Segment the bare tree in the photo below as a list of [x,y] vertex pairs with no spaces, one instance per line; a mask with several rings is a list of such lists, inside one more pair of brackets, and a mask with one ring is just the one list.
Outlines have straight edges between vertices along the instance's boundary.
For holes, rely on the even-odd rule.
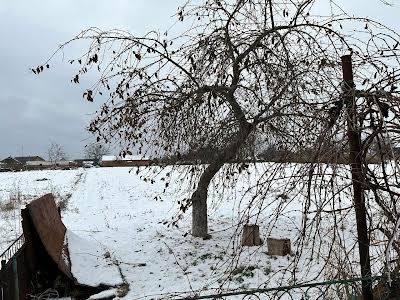
[[[310,117],[315,109],[314,100],[307,95],[323,89],[316,79],[322,68],[331,64],[330,55],[338,46],[345,46],[340,35],[333,31],[325,19],[316,24],[306,20],[306,13],[313,1],[291,5],[294,14],[289,17],[287,9],[281,10],[276,6],[272,15],[267,4],[250,1],[225,2],[215,1],[195,6],[187,5],[178,12],[179,20],[194,24],[185,35],[169,38],[156,32],[151,32],[144,37],[137,37],[127,32],[115,30],[106,32],[93,28],[84,31],[72,40],[87,39],[93,40],[86,55],[70,62],[82,65],[72,82],[79,83],[79,78],[95,66],[100,73],[100,81],[91,89],[86,91],[83,96],[90,101],[108,91],[107,99],[98,115],[88,129],[106,142],[117,137],[127,149],[137,148],[140,153],[150,148],[157,154],[173,153],[177,156],[191,148],[202,147],[217,149],[213,160],[200,176],[197,187],[190,200],[181,207],[183,211],[192,205],[192,235],[202,237],[208,236],[207,215],[207,192],[210,181],[225,163],[233,160],[256,129],[273,130],[277,128],[283,132],[291,127],[298,131],[304,131],[306,127],[298,124],[312,121]],[[278,13],[285,17],[274,17]],[[320,43],[327,43],[323,49]],[[42,72],[40,66],[35,72]],[[286,124],[285,129],[278,124]],[[332,84],[326,81],[327,86]]]
[[85,154],[85,158],[94,159],[98,161],[100,161],[103,155],[105,155],[109,154],[109,147],[104,144],[97,142],[99,143],[88,144],[90,145],[85,146],[85,151],[84,149]]
[[67,159],[67,156],[62,146],[59,144],[53,141],[49,144],[47,152],[48,154],[48,160],[54,164],[58,161],[65,160]]
[[[207,209],[207,194],[210,183],[218,172],[239,173],[246,169],[245,164],[235,164],[236,171],[223,165],[235,159],[256,132],[261,131],[270,137],[278,148],[298,152],[307,148],[308,163],[298,168],[289,181],[300,180],[305,193],[299,250],[310,240],[314,246],[321,228],[320,217],[327,211],[334,215],[338,212],[335,206],[336,197],[342,192],[334,183],[339,172],[337,158],[341,157],[351,165],[357,164],[352,183],[357,182],[361,201],[356,207],[357,215],[361,211],[369,218],[373,217],[364,209],[367,178],[373,187],[377,205],[390,216],[391,225],[381,229],[387,236],[397,228],[396,199],[393,190],[395,174],[390,174],[391,181],[370,168],[364,154],[373,140],[381,139],[383,135],[394,136],[399,130],[399,97],[396,85],[399,81],[398,54],[399,35],[374,20],[349,16],[335,4],[328,13],[321,16],[313,14],[314,1],[269,1],[247,0],[227,1],[217,0],[194,4],[189,2],[178,10],[177,17],[182,23],[182,32],[174,37],[154,31],[140,37],[121,30],[102,31],[97,28],[87,29],[60,47],[59,51],[72,42],[83,40],[92,42],[86,52],[70,62],[78,65],[78,70],[72,81],[79,84],[80,78],[90,71],[99,72],[99,81],[82,95],[89,101],[104,101],[101,110],[89,125],[89,131],[105,142],[116,139],[121,142],[122,154],[126,154],[129,149],[137,149],[139,154],[150,150],[157,155],[177,156],[204,148],[215,149],[214,157],[207,166],[193,166],[190,172],[191,178],[197,178],[196,187],[189,199],[180,203],[183,213],[192,206],[192,235],[204,238],[208,237]],[[251,212],[256,204],[262,209],[265,194],[270,192],[271,182],[277,178],[269,174],[249,206]],[[341,57],[346,54],[352,56],[355,78],[343,78]],[[371,286],[364,283],[364,299],[372,299]],[[318,188],[328,193],[316,195],[311,192]],[[362,271],[362,276],[371,276],[369,267]],[[369,249],[369,241],[363,240],[363,249]],[[42,65],[32,71],[39,73],[45,69]],[[283,172],[271,173],[278,175],[284,172],[281,164],[275,167]],[[362,226],[372,226],[372,218]],[[328,167],[321,163],[334,163]],[[383,163],[380,173],[386,169]],[[332,204],[333,210],[325,209]],[[364,89],[355,89],[356,84]],[[333,143],[339,147],[329,147]]]

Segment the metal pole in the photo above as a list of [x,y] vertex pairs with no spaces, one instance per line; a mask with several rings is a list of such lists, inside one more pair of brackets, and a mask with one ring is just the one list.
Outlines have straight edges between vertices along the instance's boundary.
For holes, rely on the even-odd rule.
[[364,191],[364,176],[362,168],[362,157],[360,133],[358,130],[358,121],[356,101],[353,93],[355,85],[353,79],[353,75],[351,55],[347,55],[341,57],[342,63],[344,85],[344,100],[347,112],[347,133],[350,153],[349,154],[349,161],[351,168],[355,214],[356,212],[357,233],[359,249],[362,284],[362,295],[364,300],[373,300],[372,287],[372,282],[366,278],[371,278],[371,270],[369,250],[369,243],[365,204]]

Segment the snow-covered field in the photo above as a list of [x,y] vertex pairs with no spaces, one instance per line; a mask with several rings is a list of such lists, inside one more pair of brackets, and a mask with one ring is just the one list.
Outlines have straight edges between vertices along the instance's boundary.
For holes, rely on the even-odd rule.
[[[69,230],[82,238],[93,242],[108,250],[112,258],[118,263],[129,286],[129,293],[122,299],[159,299],[170,293],[177,295],[190,291],[228,289],[270,287],[292,283],[291,274],[284,270],[293,265],[295,256],[277,257],[267,255],[265,244],[261,247],[240,247],[240,226],[236,226],[247,216],[250,222],[259,224],[263,240],[268,236],[292,239],[292,250],[297,251],[293,242],[301,230],[303,197],[297,188],[286,188],[287,194],[279,194],[283,187],[276,186],[265,196],[270,198],[269,204],[246,213],[246,208],[256,190],[245,193],[247,187],[257,180],[257,171],[253,170],[252,175],[244,176],[234,186],[222,188],[216,180],[209,194],[209,226],[212,237],[209,241],[190,236],[190,210],[178,224],[179,228],[167,226],[169,221],[177,214],[180,202],[186,195],[187,190],[173,174],[167,190],[163,178],[170,170],[165,168],[154,182],[141,178],[142,172],[138,174],[129,168],[93,168],[89,169],[21,172],[15,173],[0,173],[0,203],[2,207],[11,200],[15,201],[15,209],[0,209],[0,253],[22,232],[19,215],[19,210],[26,202],[51,191],[63,207],[63,221]],[[298,281],[305,281],[318,275],[320,280],[328,279],[324,273],[318,274],[322,261],[308,261],[305,254],[296,267]],[[355,238],[353,215],[349,213],[340,222],[349,245]],[[314,241],[323,240],[323,233],[331,230],[329,220],[323,220],[326,224]],[[290,200],[290,205],[284,205],[285,201],[274,201],[282,205],[272,205],[274,199]],[[281,212],[278,220],[272,217],[277,211]]]

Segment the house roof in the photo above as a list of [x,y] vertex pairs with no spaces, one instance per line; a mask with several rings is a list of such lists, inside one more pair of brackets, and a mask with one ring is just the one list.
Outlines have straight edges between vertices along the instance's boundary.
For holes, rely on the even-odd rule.
[[21,157],[15,157],[15,159],[23,164],[26,164],[26,162],[31,161],[45,161],[44,159],[39,156],[25,156]]
[[14,158],[10,156],[6,158],[1,161],[2,163],[7,164],[21,164],[21,162],[15,158]]

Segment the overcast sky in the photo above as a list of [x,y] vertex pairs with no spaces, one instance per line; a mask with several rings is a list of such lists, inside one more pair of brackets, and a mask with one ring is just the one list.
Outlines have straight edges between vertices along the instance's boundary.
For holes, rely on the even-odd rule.
[[153,28],[167,28],[174,20],[171,16],[175,13],[180,1],[174,0],[87,0],[83,1],[63,0],[0,0],[0,109],[0,159],[10,155],[14,156],[25,155],[43,155],[45,159],[49,141],[54,141],[62,145],[71,159],[81,157],[84,145],[91,141],[90,135],[84,130],[90,119],[90,114],[96,110],[96,105],[83,100],[82,95],[83,85],[75,85],[70,82],[74,70],[65,60],[60,56],[53,60],[51,69],[39,76],[34,76],[30,69],[46,60],[59,45],[73,37],[86,27],[96,26],[103,29],[125,29],[139,34]]
[[[96,110],[96,105],[82,100],[83,85],[75,85],[70,82],[73,72],[72,67],[60,56],[52,62],[52,68],[40,76],[34,76],[30,69],[46,60],[60,44],[75,36],[82,29],[93,26],[103,29],[126,29],[138,35],[152,29],[166,30],[175,20],[172,16],[182,1],[176,0],[39,0],[0,0],[0,131],[0,159],[10,155],[14,156],[27,155],[41,155],[46,158],[47,147],[51,140],[62,145],[70,158],[78,158],[82,156],[83,146],[91,141],[90,135],[84,130],[90,119],[90,114]],[[399,31],[400,27],[400,12],[398,1],[392,0],[394,7],[388,7],[378,0],[343,1],[346,11],[354,11],[356,15],[372,17],[379,20]]]

